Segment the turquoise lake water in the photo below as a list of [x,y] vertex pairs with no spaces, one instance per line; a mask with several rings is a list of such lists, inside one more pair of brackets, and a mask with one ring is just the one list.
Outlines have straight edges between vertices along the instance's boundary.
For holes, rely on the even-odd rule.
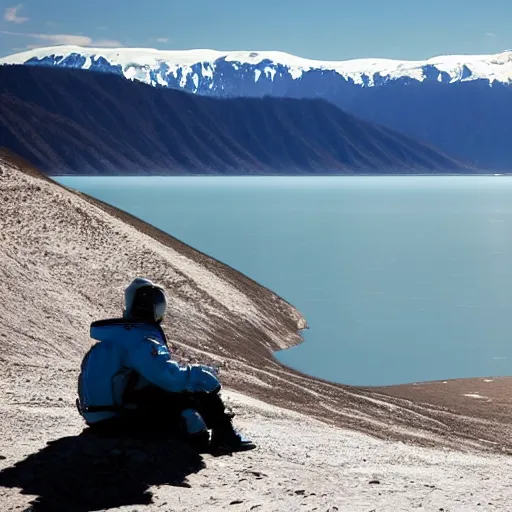
[[337,382],[361,385],[382,385],[463,377],[512,375],[512,178],[503,176],[387,177],[113,177],[59,177],[58,181],[132,213],[252,277],[295,305],[305,316],[311,329],[304,332],[306,343],[276,354],[282,362],[306,373]]

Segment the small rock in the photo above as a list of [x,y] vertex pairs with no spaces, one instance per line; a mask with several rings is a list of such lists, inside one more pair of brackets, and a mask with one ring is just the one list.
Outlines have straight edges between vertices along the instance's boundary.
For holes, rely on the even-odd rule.
[[258,504],[251,506],[250,510],[255,510],[255,509],[260,507],[263,505],[259,504]]
[[258,478],[266,477],[269,476],[261,472],[257,471],[249,471],[249,472]]
[[299,490],[295,490],[294,493],[298,495],[304,495],[305,493],[305,489],[297,489]]
[[380,484],[380,481],[375,479],[376,480],[372,480],[368,483],[371,484]]
[[230,505],[235,505],[244,503],[243,502],[243,500],[232,500],[234,501],[230,502]]

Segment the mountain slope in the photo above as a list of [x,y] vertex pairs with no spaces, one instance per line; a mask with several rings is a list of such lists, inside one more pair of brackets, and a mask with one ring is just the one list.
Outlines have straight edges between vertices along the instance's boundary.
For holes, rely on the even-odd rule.
[[[404,386],[393,389],[361,389],[323,382],[282,366],[271,353],[299,342],[304,319],[291,305],[245,276],[126,213],[58,185],[18,159],[0,152],[0,433],[0,510],[68,511],[117,510],[284,510],[305,509],[367,511],[377,507],[381,510],[410,511],[421,505],[426,510],[478,510],[478,503],[493,503],[493,510],[509,510],[512,497],[510,470],[511,437],[510,400],[511,379],[478,379]],[[98,438],[87,433],[74,405],[80,361],[92,342],[88,330],[92,320],[121,314],[123,288],[137,275],[145,275],[163,284],[169,293],[169,309],[164,326],[176,360],[219,365],[225,396],[236,411],[235,423],[259,444],[254,452],[219,458],[195,453],[174,439]],[[472,398],[480,389],[486,400]]]
[[311,61],[280,52],[217,52],[210,50],[197,50],[168,52],[140,49],[97,49],[65,46],[37,49],[7,57],[0,62],[28,63],[33,65],[82,67],[118,74],[152,84],[188,90],[203,95],[222,97],[261,97],[265,95],[302,98],[322,98],[367,121],[384,126],[431,145],[450,155],[487,170],[510,171],[512,167],[512,133],[508,128],[508,120],[512,115],[512,51],[494,55],[443,56],[419,62],[367,59],[339,62]]
[[380,124],[420,140],[427,141],[443,151],[470,162],[477,167],[493,170],[508,172],[512,171],[512,132],[509,127],[512,117],[512,87],[497,82],[491,87],[483,80],[470,82],[445,85],[438,83],[411,83],[406,87],[399,83],[390,84],[384,87],[360,90],[350,98],[339,95],[332,99],[339,106],[367,121]]
[[0,144],[16,152],[51,174],[173,174],[177,173],[270,174],[433,172],[469,172],[469,168],[428,146],[378,126],[371,125],[347,114],[325,101],[275,98],[240,98],[225,100],[204,97],[129,81],[114,75],[80,70],[25,66],[0,66]]
[[[220,365],[223,385],[269,403],[307,414],[334,425],[352,428],[381,438],[415,442],[425,445],[512,453],[509,390],[510,379],[498,379],[485,385],[485,396],[492,398],[488,403],[463,396],[481,388],[483,379],[436,384],[374,389],[357,388],[325,382],[285,367],[273,357],[272,352],[300,343],[298,331],[306,325],[300,313],[274,293],[233,269],[137,219],[112,207],[56,184],[11,155],[0,152],[0,296],[0,384],[0,419],[15,412],[18,395],[9,393],[10,385],[20,371],[35,372],[50,383],[60,381],[67,384],[42,390],[39,379],[20,380],[25,394],[44,404],[70,408],[78,421],[74,402],[80,357],[90,348],[89,325],[95,319],[115,316],[121,313],[123,288],[137,275],[144,275],[163,284],[170,296],[169,311],[164,324],[174,354],[179,360],[198,361]],[[58,396],[66,396],[66,404],[59,404]]]

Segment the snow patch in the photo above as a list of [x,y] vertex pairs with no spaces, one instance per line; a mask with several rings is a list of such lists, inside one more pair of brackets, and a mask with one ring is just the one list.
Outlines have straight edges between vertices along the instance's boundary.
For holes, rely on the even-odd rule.
[[195,87],[195,90],[197,90],[199,82],[199,77],[196,72],[196,74],[192,75],[192,79]]
[[433,68],[439,72],[434,80],[442,81],[444,75],[451,82],[487,79],[491,85],[495,81],[506,83],[512,83],[512,52],[496,54],[476,55],[456,55],[440,56],[421,61],[412,61],[385,59],[357,59],[341,61],[326,61],[306,59],[285,52],[273,51],[250,52],[244,51],[234,51],[230,52],[205,49],[181,50],[159,50],[147,48],[95,48],[65,45],[29,50],[0,59],[0,64],[23,64],[32,59],[41,59],[53,56],[56,63],[74,53],[86,58],[86,66],[90,59],[102,57],[113,66],[119,66],[133,78],[150,83],[149,73],[135,73],[133,68],[144,68],[148,71],[157,71],[163,63],[176,71],[181,68],[183,77],[180,83],[182,87],[186,85],[188,76],[194,73],[193,66],[201,65],[203,76],[212,79],[218,61],[223,60],[231,64],[234,70],[239,70],[241,65],[246,64],[257,66],[263,62],[270,63],[264,69],[264,73],[274,81],[278,66],[286,68],[292,79],[299,79],[306,71],[317,70],[336,73],[355,84],[373,86],[375,82],[374,76],[379,76],[388,81],[406,77],[420,81],[428,80],[426,69]]
[[268,66],[264,68],[264,72],[266,76],[269,76],[271,80],[273,80],[276,73],[276,70],[272,67]]
[[202,76],[211,80],[213,80],[214,71],[215,67],[213,64],[209,63],[202,63],[201,67],[202,69]]
[[157,74],[156,76],[156,80],[158,84],[163,86],[167,86],[167,83],[160,74]]

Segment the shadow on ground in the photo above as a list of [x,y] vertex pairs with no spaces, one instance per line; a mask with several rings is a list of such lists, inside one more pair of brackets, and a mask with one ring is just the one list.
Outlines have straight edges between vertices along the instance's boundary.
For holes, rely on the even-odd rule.
[[197,472],[205,467],[202,457],[185,443],[177,439],[130,437],[99,438],[85,430],[80,435],[68,437],[49,442],[45,448],[10,467],[0,472],[0,487],[21,488],[23,494],[37,495],[29,511],[64,511],[84,512],[128,505],[148,504],[152,502],[152,494],[149,490],[149,486],[160,485],[189,486],[186,476]]

